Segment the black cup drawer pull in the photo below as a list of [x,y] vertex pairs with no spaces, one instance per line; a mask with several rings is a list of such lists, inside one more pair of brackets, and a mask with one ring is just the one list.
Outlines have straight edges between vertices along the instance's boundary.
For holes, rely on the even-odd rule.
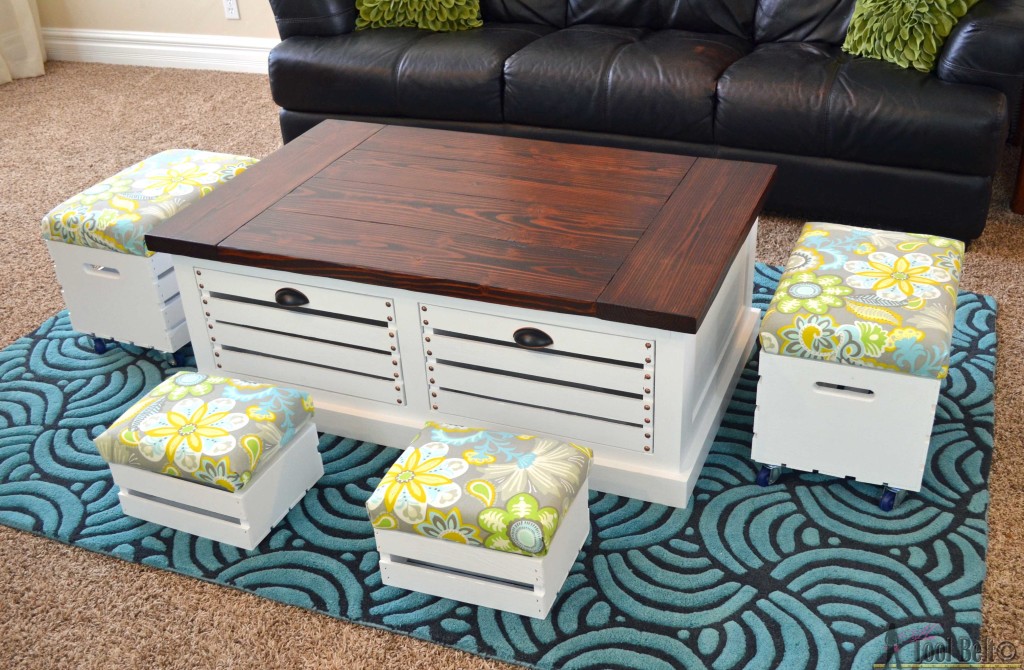
[[301,292],[292,288],[281,288],[276,291],[275,295],[275,299],[278,304],[288,307],[296,307],[308,304],[310,300]]
[[513,336],[514,341],[521,347],[532,349],[538,349],[547,347],[553,344],[552,338],[546,333],[540,329],[527,327],[516,330]]

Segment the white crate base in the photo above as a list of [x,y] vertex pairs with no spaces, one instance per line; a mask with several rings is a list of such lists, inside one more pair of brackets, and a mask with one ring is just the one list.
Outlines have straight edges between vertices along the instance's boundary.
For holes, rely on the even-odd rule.
[[121,489],[119,497],[123,512],[127,515],[245,549],[255,548],[270,531],[324,474],[322,459],[317,449],[318,438],[315,426],[311,420],[297,434],[287,446],[279,447],[240,492],[235,493],[120,464],[110,464],[114,481]]
[[590,530],[587,483],[585,483],[570,508],[551,544],[548,554],[543,557],[531,557],[425,537],[406,532],[375,529],[374,533],[380,557],[380,567],[383,582],[388,585],[535,618],[546,618]]
[[170,255],[158,253],[148,257],[80,246],[47,240],[47,244],[75,330],[103,339],[110,339],[167,352],[173,352],[188,343],[190,338]]
[[804,471],[810,471],[919,492],[926,463],[941,381],[907,374],[771,354],[761,351],[751,457],[756,461]]

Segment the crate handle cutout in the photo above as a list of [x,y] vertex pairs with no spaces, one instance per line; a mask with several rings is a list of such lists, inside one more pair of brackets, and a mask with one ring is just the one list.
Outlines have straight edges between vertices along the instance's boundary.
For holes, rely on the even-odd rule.
[[869,389],[820,381],[815,383],[815,390],[818,392],[870,401],[874,399],[875,392]]
[[83,264],[83,269],[86,274],[109,279],[117,279],[120,275],[120,271],[113,267],[98,265],[90,263]]

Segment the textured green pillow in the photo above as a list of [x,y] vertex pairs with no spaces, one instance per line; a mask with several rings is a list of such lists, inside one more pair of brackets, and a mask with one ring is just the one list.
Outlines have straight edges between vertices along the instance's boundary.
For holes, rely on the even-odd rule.
[[946,38],[958,21],[978,0],[858,0],[843,47],[844,51],[856,55],[884,60],[906,68],[912,67],[923,72],[931,71]]
[[356,22],[357,29],[374,28],[412,27],[439,32],[449,32],[476,28],[482,25],[479,0],[356,0],[356,7],[359,13]]

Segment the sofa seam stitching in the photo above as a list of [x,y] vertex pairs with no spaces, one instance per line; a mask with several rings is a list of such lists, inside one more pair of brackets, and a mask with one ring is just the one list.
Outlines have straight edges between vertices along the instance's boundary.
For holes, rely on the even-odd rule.
[[837,66],[832,74],[829,84],[829,90],[826,105],[824,120],[824,137],[825,141],[824,152],[824,157],[831,157],[833,152],[832,141],[831,118],[831,113],[835,91],[836,83],[842,70],[846,67],[847,63],[836,59],[835,62]]
[[986,75],[996,75],[1014,79],[1024,79],[1024,73],[1016,74],[1003,72],[992,70],[987,70],[969,67],[955,63],[944,57],[941,64],[943,67],[965,73],[981,74]]

